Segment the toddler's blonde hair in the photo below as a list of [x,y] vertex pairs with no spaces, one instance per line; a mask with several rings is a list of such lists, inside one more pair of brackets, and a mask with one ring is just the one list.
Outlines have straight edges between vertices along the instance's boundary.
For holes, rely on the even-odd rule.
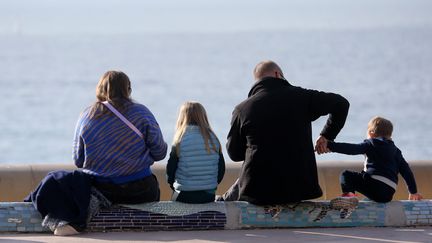
[[377,137],[384,137],[390,139],[392,135],[393,129],[393,124],[388,120],[384,118],[377,116],[375,116],[369,121],[368,126],[368,132],[369,132],[373,134]]

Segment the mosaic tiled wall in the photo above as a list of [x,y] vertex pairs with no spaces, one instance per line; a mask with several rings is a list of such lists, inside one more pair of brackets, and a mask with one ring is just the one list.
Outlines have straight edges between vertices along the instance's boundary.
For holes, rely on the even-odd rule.
[[[432,225],[432,200],[423,201],[402,201],[391,204],[381,204],[368,201],[362,201],[354,208],[349,210],[336,208],[327,201],[313,201],[279,206],[265,207],[260,207],[243,202],[196,204],[187,204],[175,202],[161,202],[136,205],[119,205],[101,211],[90,221],[87,231],[139,231],[162,230],[193,230],[257,228],[288,227],[344,227],[367,226],[403,226]],[[0,202],[0,232],[41,232],[49,230],[41,228],[41,218],[39,214],[30,203],[15,202]],[[391,222],[391,218],[399,219],[397,223]]]
[[416,203],[413,203],[409,201],[402,201],[403,206],[407,221],[407,225],[413,226],[414,225],[432,225],[432,201],[428,200],[429,201],[420,201]]
[[36,211],[31,203],[17,202],[0,202],[0,232],[42,232],[47,231],[47,229],[43,229],[41,225],[42,220],[40,214]]
[[221,203],[202,204],[198,205],[169,202],[161,202],[157,203],[153,203],[137,205],[123,205],[100,211],[91,221],[88,226],[88,231],[131,231],[178,230],[197,230],[224,229],[226,222],[225,206]]
[[385,204],[380,204],[368,202],[360,202],[357,208],[350,210],[333,209],[327,201],[315,202],[304,202],[296,204],[292,204],[276,207],[259,207],[246,203],[239,203],[238,206],[241,211],[241,224],[257,227],[339,227],[362,226],[385,226]]

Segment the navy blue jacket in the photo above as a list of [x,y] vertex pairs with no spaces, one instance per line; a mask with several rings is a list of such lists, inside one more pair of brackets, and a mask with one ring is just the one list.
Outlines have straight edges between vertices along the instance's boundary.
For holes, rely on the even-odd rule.
[[367,139],[363,142],[359,144],[328,142],[328,148],[333,152],[341,153],[351,155],[365,154],[367,158],[365,168],[365,172],[371,175],[377,175],[385,177],[389,179],[397,184],[398,180],[398,174],[400,173],[406,182],[410,193],[412,194],[417,193],[417,189],[415,179],[409,165],[403,157],[401,151],[397,148],[392,140],[381,138],[370,138],[372,139]]
[[53,218],[67,221],[77,229],[81,230],[86,227],[86,222],[88,215],[88,208],[90,200],[91,184],[91,179],[89,175],[80,171],[76,170],[72,172],[66,171],[55,171],[49,172],[36,189],[28,195],[24,201],[33,203],[34,207],[39,211],[43,218],[49,214]]

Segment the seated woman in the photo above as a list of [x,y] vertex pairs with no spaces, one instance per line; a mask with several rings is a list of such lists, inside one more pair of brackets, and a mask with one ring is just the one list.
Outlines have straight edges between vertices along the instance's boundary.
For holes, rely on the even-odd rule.
[[[157,122],[150,111],[143,105],[133,102],[130,97],[131,90],[129,78],[123,72],[115,71],[108,71],[103,75],[98,84],[96,90],[97,102],[83,111],[78,121],[75,134],[73,155],[76,166],[84,170],[66,171],[52,171],[42,180],[40,184],[25,200],[33,203],[44,219],[41,225],[51,229],[55,235],[68,235],[77,234],[85,228],[88,220],[100,205],[105,206],[110,204],[99,194],[101,193],[113,203],[139,203],[155,201],[159,201],[160,194],[158,181],[149,167],[156,161],[161,160],[166,156],[167,145],[164,141]],[[94,190],[91,186],[95,187],[99,190]]]
[[108,71],[101,78],[96,88],[96,102],[82,112],[76,126],[73,150],[73,157],[76,167],[83,168],[83,172],[92,176],[94,186],[113,203],[119,203],[134,204],[146,202],[159,201],[160,197],[159,184],[149,167],[156,161],[162,160],[167,154],[167,145],[164,141],[158,123],[148,108],[131,100],[131,84],[127,75],[119,71]]

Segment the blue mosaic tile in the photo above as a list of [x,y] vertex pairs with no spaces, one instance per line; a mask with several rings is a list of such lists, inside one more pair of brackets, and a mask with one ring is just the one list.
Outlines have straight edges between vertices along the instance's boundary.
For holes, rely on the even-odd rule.
[[432,205],[431,201],[401,201],[404,208],[406,219],[407,217],[407,224],[410,225],[426,225],[430,224],[429,220],[431,216],[432,209]]
[[[384,226],[385,213],[385,209],[384,205],[373,205],[377,207],[371,207],[369,202],[361,202],[358,207],[352,213],[349,218],[342,218],[343,214],[338,210],[331,210],[328,205],[328,203],[312,202],[305,202],[297,205],[283,205],[281,212],[272,212],[273,208],[266,212],[264,207],[258,207],[251,205],[239,205],[241,213],[241,223],[251,226],[268,227],[312,227],[316,226],[323,227],[348,226]],[[248,213],[254,211],[252,207],[256,208],[256,214]],[[374,212],[370,212],[371,208],[375,210]]]

